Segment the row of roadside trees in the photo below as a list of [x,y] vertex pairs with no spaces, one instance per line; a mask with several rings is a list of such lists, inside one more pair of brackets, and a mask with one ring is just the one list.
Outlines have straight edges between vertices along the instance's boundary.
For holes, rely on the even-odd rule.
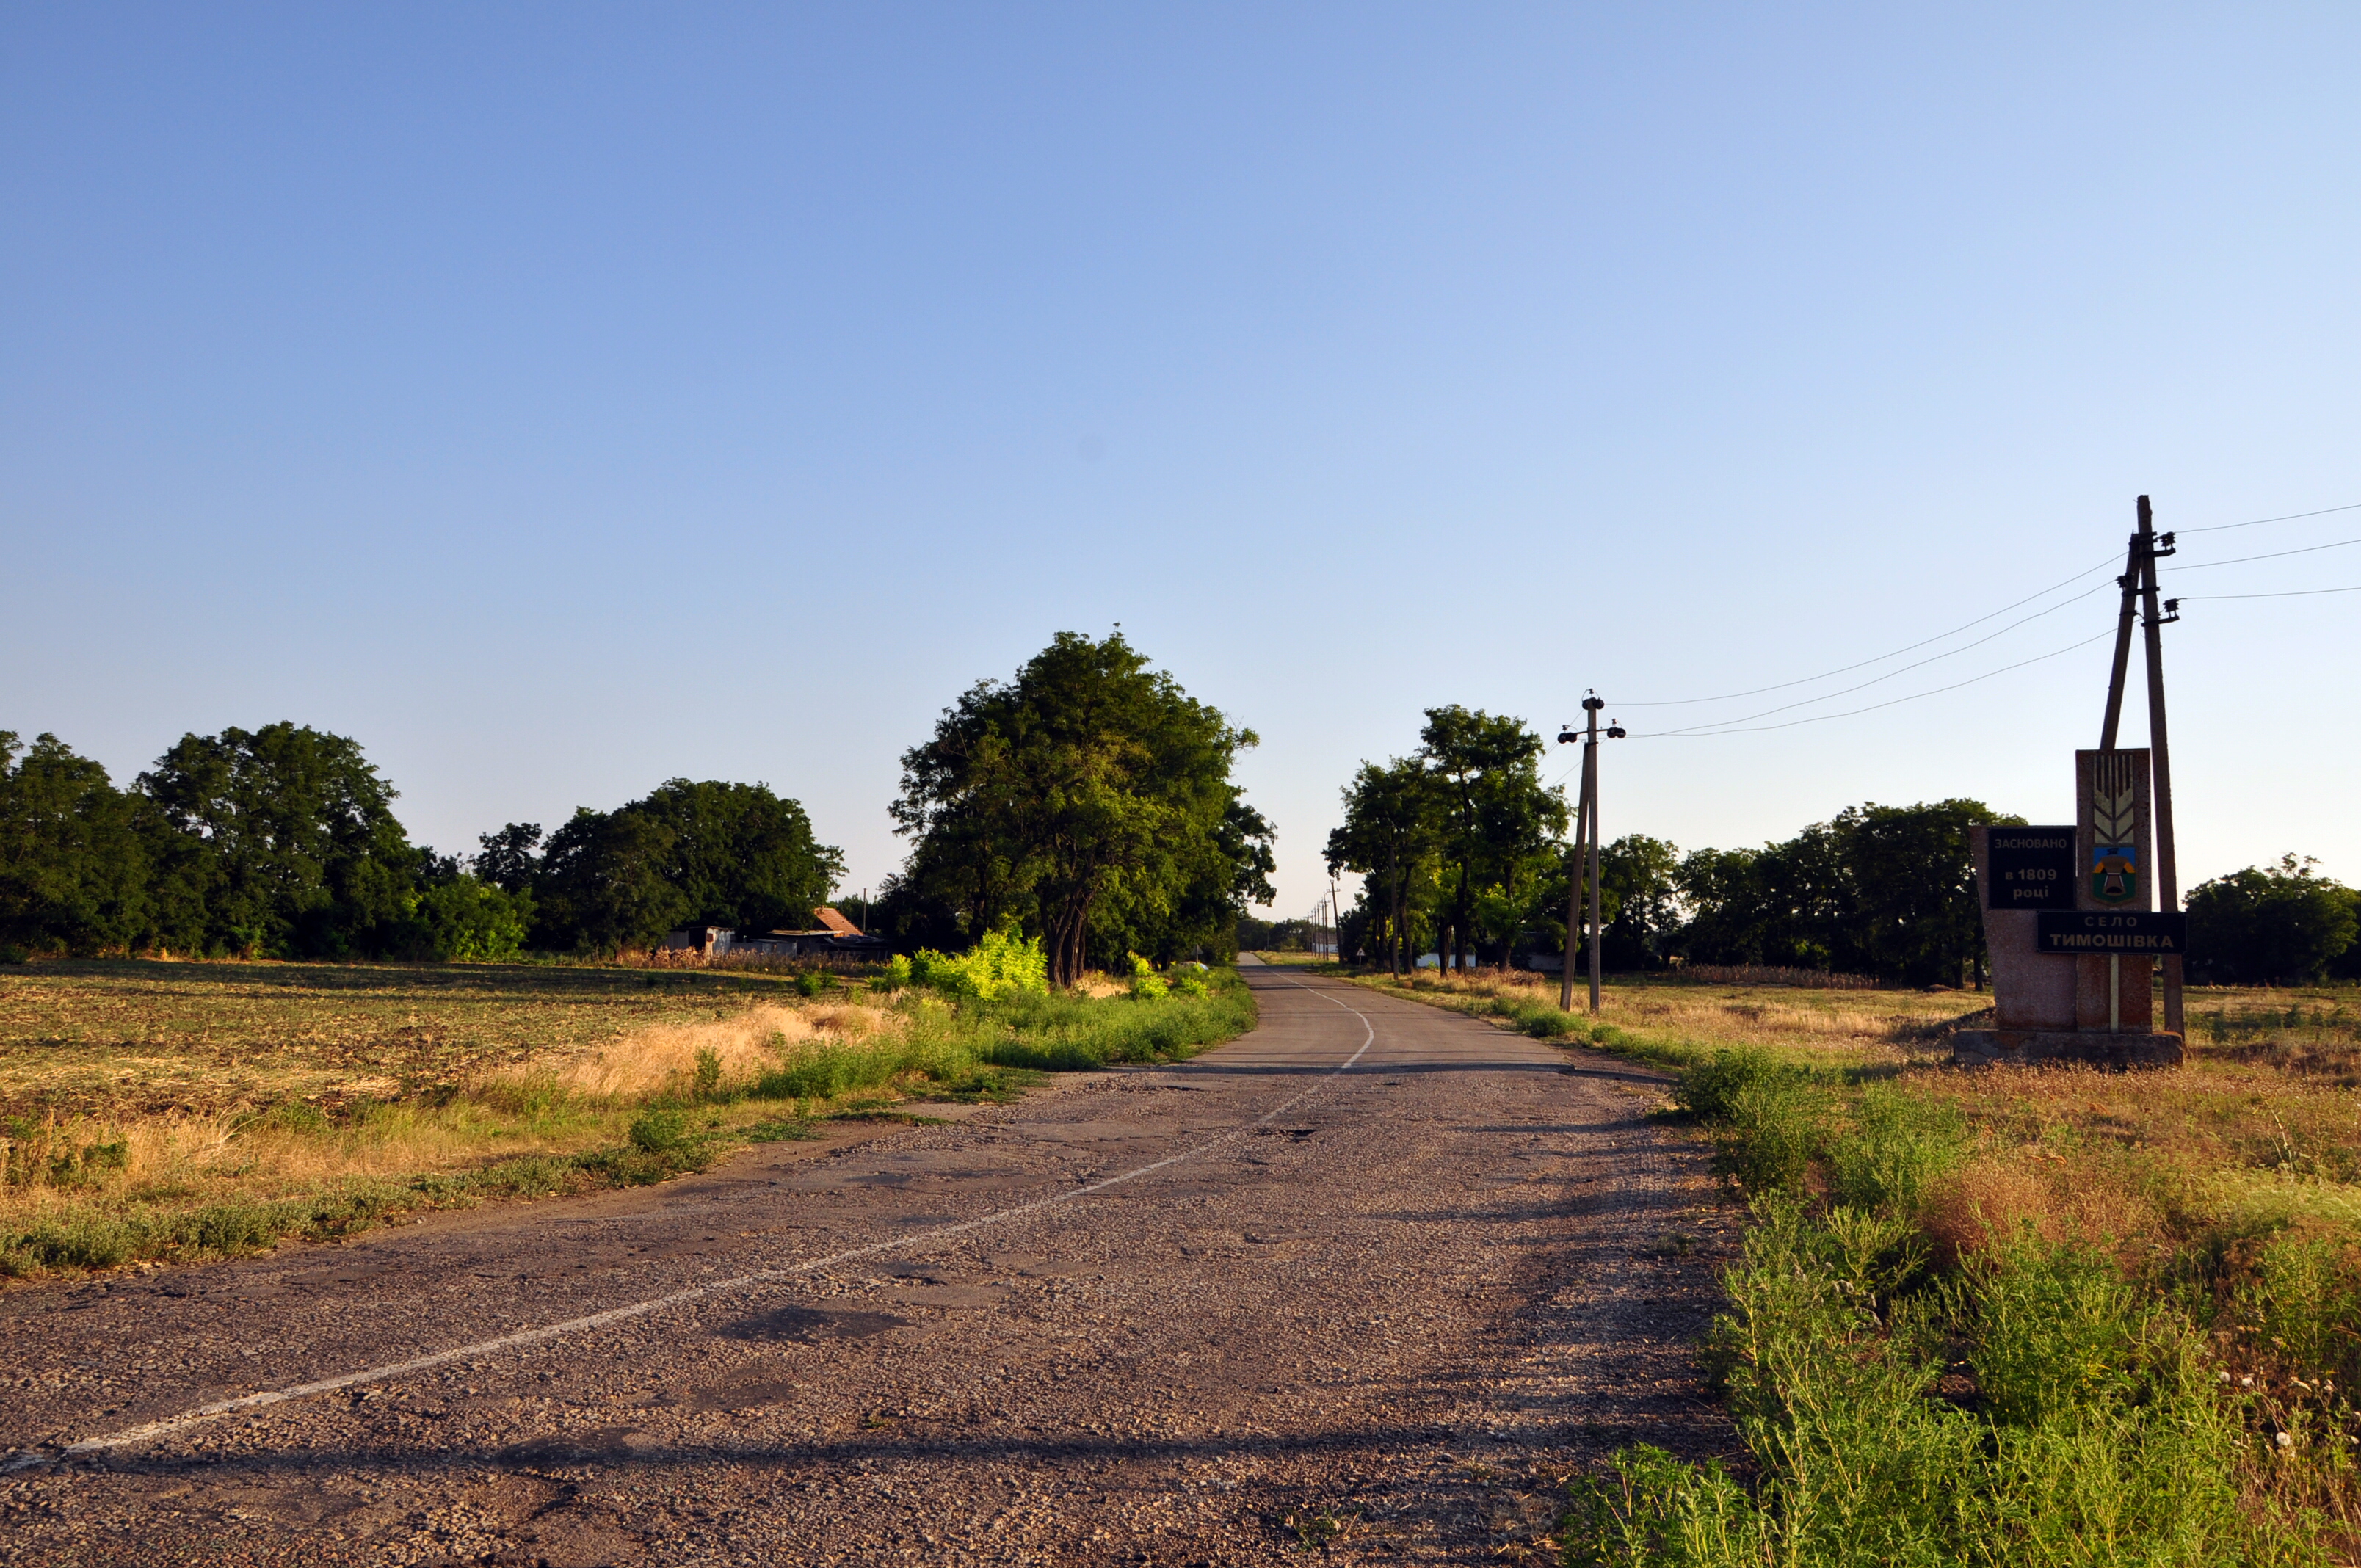
[[[1858,805],[1761,849],[1687,850],[1640,833],[1601,846],[1602,968],[1627,972],[1688,963],[1772,966],[1866,974],[1892,983],[1959,985],[1979,981],[1985,956],[1968,830],[1974,825],[2024,822],[1970,798],[1905,806]],[[1371,962],[1403,968],[1423,953],[1451,953],[1457,963],[1516,964],[1531,954],[1563,955],[1571,855],[1565,798],[1540,780],[1544,741],[1519,720],[1454,707],[1428,709],[1416,752],[1384,764],[1364,763],[1344,793],[1345,820],[1327,841],[1329,867],[1364,874],[1362,894],[1344,921],[1344,946]],[[2242,983],[2361,977],[2361,897],[2290,855],[2277,868],[2256,868],[2204,883],[2187,894],[2194,980]]]
[[[764,785],[675,779],[612,811],[582,808],[554,830],[511,822],[462,857],[412,843],[392,810],[397,792],[352,739],[284,723],[184,738],[126,789],[56,738],[0,731],[0,951],[208,955],[500,959],[528,950],[595,955],[653,944],[675,927],[712,924],[749,932],[807,927],[844,872],[839,850],[818,840],[804,807]],[[1088,967],[1131,972],[1133,958],[1229,957],[1246,905],[1269,901],[1272,829],[1231,778],[1234,762],[1257,738],[1186,692],[1121,639],[1061,634],[1008,680],[979,683],[945,711],[931,738],[906,753],[894,815],[912,849],[870,919],[900,950],[963,948],[998,932],[1042,941],[1053,981],[1068,986]]]
[[[1681,851],[1661,839],[1631,834],[1601,848],[1602,965],[1623,971],[1663,967],[1675,960],[1858,971],[1903,983],[1962,983],[1982,957],[1966,831],[1973,822],[2015,821],[1969,799],[1908,806],[1860,806],[1763,850]],[[1363,873],[1363,893],[1345,921],[1345,945],[1374,961],[1401,968],[1426,951],[1451,953],[1455,963],[1516,964],[1531,954],[1564,954],[1571,852],[1565,839],[1570,814],[1562,791],[1541,782],[1544,740],[1519,719],[1450,706],[1427,710],[1416,752],[1384,764],[1364,763],[1345,792],[1345,820],[1327,843],[1330,867]]]
[[582,809],[551,835],[533,824],[509,824],[464,859],[412,843],[392,810],[397,792],[353,740],[290,723],[184,737],[123,790],[101,765],[45,733],[27,746],[15,732],[0,731],[0,947],[27,952],[159,952],[196,956],[504,958],[527,948],[588,953],[650,943],[675,926],[702,920],[747,927],[805,925],[842,869],[837,850],[816,840],[803,807],[761,785],[675,780],[613,812]]

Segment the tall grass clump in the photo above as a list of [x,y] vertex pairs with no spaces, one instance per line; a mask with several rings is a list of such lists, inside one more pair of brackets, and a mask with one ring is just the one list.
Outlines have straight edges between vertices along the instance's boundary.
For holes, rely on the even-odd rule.
[[1562,1537],[1568,1563],[1675,1565],[2066,1564],[2300,1564],[2332,1562],[2325,1486],[2291,1484],[2291,1473],[2352,1463],[2348,1454],[2309,1456],[2254,1376],[2234,1377],[2218,1318],[2244,1313],[2256,1329],[2310,1319],[2322,1301],[2349,1288],[2340,1261],[2292,1251],[2246,1277],[2276,1283],[2276,1297],[2192,1307],[2100,1245],[1996,1229],[1964,1253],[1937,1245],[1926,1222],[1930,1206],[1972,1153],[1959,1110],[1884,1081],[1851,1082],[1745,1049],[1718,1052],[1683,1075],[1675,1098],[1714,1137],[1721,1170],[1748,1194],[1752,1222],[1705,1354],[1752,1465],[1747,1479],[1646,1446],[1628,1449],[1576,1486]]

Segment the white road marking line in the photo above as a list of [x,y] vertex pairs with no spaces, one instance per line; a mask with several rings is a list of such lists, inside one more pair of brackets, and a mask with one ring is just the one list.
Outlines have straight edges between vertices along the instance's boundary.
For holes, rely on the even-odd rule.
[[[785,1267],[759,1271],[555,1323],[522,1331],[397,1363],[212,1403],[174,1416],[69,1444],[58,1451],[27,1450],[0,1464],[1,1475],[64,1459],[137,1445],[169,1436],[223,1417],[366,1384],[397,1378],[447,1365],[598,1328],[754,1285],[786,1280],[844,1263],[983,1228],[1098,1192],[1204,1154],[1268,1124],[1353,1068],[1374,1044],[1374,1025],[1356,1008],[1327,996],[1365,1024],[1365,1039],[1349,1058],[1323,1078],[1256,1120],[1206,1143],[1121,1174],[970,1220],[851,1249]],[[1316,995],[1325,994],[1290,979],[1290,982]]]

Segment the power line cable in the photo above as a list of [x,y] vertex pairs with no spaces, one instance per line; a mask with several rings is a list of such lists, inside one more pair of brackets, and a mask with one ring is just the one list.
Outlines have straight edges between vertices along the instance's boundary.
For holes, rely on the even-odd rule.
[[1704,726],[1652,733],[1633,732],[1632,739],[1681,738],[1712,738],[1722,735],[1763,732],[1858,715],[1961,688],[2031,664],[2045,662],[2114,635],[2115,629],[2110,628],[2092,636],[2046,653],[1942,686],[1840,713],[1814,716],[1773,725],[1737,729],[1725,729]]
[[2191,595],[2178,596],[2178,602],[2191,602],[2200,601],[2325,595],[2361,592],[2361,584],[2349,587],[2307,590],[2235,594]]
[[2159,567],[2159,571],[2176,572],[2213,567],[2282,557],[2361,544],[2361,537],[2316,545],[2230,559]]
[[1725,724],[1740,724],[1789,710],[1793,707],[1841,697],[1982,645],[2032,621],[2079,602],[2114,585],[2100,584],[2060,602],[2009,624],[1974,641],[1900,667],[1852,686],[1790,702],[1754,714],[1687,727],[1696,729],[1714,729]]
[[2178,533],[2197,533],[2240,529],[2279,521],[2300,520],[2361,509],[2361,501],[2307,512],[2255,520],[2235,523],[2174,530]]
[[1941,641],[2062,589],[2100,570],[2115,564],[2119,556],[2114,553],[2101,562],[2044,589],[1935,636],[1862,661],[1810,676],[1716,696],[1618,703],[1618,708],[1686,706],[1729,700],[1768,693],[1837,676],[1916,650]]
[[[1658,699],[1618,704],[1626,708],[1697,705],[1757,696],[1839,675],[1927,646],[2063,588],[2115,562],[2117,558],[2113,553],[2100,563],[2047,588],[1940,634],[1871,658],[1810,676],[1719,696],[1682,699]],[[2288,514],[2232,523],[2175,530],[2176,533],[2190,534],[2234,530],[2289,521],[2295,521],[2361,510],[2361,501],[2295,514]],[[2206,565],[2236,564],[2227,561],[2201,564]],[[2257,555],[2238,560],[2266,559],[2268,555]]]

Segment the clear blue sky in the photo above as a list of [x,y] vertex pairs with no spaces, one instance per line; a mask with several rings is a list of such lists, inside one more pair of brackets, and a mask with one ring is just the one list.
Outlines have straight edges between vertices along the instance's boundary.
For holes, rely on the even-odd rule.
[[[1456,700],[1552,728],[1595,685],[1637,732],[1826,690],[1688,710],[1622,707],[1803,677],[1939,632],[2108,557],[2146,490],[2170,528],[2361,503],[2361,12],[2350,7],[1317,7],[47,6],[0,14],[0,728],[54,731],[127,780],[182,732],[293,718],[356,736],[396,783],[413,835],[449,850],[501,823],[620,804],[670,775],[763,780],[804,801],[860,887],[899,861],[886,815],[901,753],[968,683],[1007,674],[1060,628],[1126,635],[1264,740],[1244,777],[1281,833],[1280,913],[1310,905],[1338,789],[1357,761],[1409,750],[1423,707]],[[1784,836],[1850,803],[1970,795],[2046,820],[2070,806],[2070,750],[2096,743],[2104,643],[1938,696],[1839,720],[1722,740],[1631,739],[1609,757],[1606,828],[1723,846]],[[2185,882],[2296,849],[2361,881],[2360,595],[2193,602],[2169,632]],[[1961,679],[2105,629],[2104,592],[1982,646],[1791,718]],[[2361,585],[2361,545],[2168,578],[2188,594]],[[2357,511],[2190,539],[2182,564],[2361,537]]]

